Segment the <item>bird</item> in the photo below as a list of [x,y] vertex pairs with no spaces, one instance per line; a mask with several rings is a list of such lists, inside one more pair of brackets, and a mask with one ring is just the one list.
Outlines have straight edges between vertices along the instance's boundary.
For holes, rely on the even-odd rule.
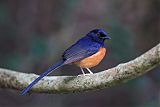
[[74,64],[81,68],[82,73],[84,76],[88,74],[85,74],[84,69],[88,70],[89,75],[94,73],[88,68],[96,67],[95,66],[99,64],[104,57],[106,52],[106,48],[105,43],[104,45],[105,40],[109,40],[110,38],[107,33],[106,33],[104,29],[100,28],[97,29],[95,29],[86,34],[85,36],[80,39],[74,44],[69,47],[69,48],[64,51],[62,55],[61,60],[57,62],[57,63],[50,67],[38,77],[34,80],[25,88],[21,91],[20,96],[22,96],[26,94],[32,87],[44,77],[48,75],[53,71],[54,71],[60,67],[64,65],[70,64]]

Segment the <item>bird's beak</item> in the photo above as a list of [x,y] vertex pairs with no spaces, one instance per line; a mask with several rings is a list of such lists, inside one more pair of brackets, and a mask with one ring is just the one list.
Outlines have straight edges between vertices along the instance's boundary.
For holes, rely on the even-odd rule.
[[104,37],[100,37],[103,39],[109,40],[112,39],[108,36]]
[[108,40],[112,39],[108,36],[105,38]]

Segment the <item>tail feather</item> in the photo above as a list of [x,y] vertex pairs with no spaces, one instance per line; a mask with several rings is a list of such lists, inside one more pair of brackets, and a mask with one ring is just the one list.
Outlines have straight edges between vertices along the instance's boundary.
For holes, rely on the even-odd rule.
[[45,76],[46,76],[53,71],[60,67],[64,64],[64,61],[62,60],[60,61],[54,65],[52,66],[47,70],[43,73],[31,83],[24,89],[22,91],[20,94],[20,96],[22,96],[26,94],[35,84]]

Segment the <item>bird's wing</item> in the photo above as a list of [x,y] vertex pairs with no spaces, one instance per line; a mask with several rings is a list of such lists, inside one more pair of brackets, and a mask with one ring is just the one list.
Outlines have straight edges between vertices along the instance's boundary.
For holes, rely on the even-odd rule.
[[65,62],[63,63],[68,64],[74,62],[79,61],[92,55],[96,53],[96,51],[97,53],[100,47],[101,46],[97,43],[85,40],[81,40],[77,42],[69,48],[64,52],[63,57],[65,60]]

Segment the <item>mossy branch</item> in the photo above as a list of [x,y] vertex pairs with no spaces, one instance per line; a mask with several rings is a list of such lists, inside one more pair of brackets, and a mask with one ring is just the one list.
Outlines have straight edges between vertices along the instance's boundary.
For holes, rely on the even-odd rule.
[[[115,67],[92,75],[86,76],[49,76],[45,77],[36,84],[30,91],[30,92],[43,93],[64,93],[81,92],[93,90],[96,90],[109,87],[123,83],[127,82],[127,81],[135,78],[140,76],[154,68],[160,64],[160,42],[158,45],[151,49],[147,52],[133,60],[126,63],[120,64],[119,65]],[[38,75],[32,74],[27,74],[5,69],[0,69],[0,86],[1,88],[5,88],[21,90],[31,83],[34,79],[38,77]]]

